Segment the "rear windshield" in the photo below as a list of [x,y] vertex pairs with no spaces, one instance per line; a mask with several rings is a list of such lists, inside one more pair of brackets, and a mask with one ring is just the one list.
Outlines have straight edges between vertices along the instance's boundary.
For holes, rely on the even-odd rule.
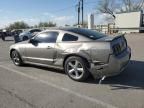
[[72,29],[67,29],[67,31],[68,31],[79,34],[80,35],[84,36],[91,39],[95,40],[105,37],[106,35],[98,32],[94,30],[92,30],[81,28],[74,28]]

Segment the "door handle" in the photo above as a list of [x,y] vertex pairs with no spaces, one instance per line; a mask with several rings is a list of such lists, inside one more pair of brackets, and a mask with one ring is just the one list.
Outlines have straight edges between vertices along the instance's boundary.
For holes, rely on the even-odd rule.
[[52,49],[52,47],[48,46],[47,49]]

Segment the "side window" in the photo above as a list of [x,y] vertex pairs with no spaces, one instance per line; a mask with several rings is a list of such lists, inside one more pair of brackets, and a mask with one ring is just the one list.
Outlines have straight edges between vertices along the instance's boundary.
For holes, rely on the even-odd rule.
[[35,30],[32,30],[28,32],[32,33],[35,32],[33,31]]
[[59,34],[58,32],[45,32],[47,33],[42,33],[35,37],[35,41],[36,40],[40,43],[56,43],[57,38]]
[[33,29],[35,30],[31,30],[30,33],[39,32],[41,32],[41,30],[37,29]]
[[77,41],[78,39],[78,37],[70,34],[65,33],[67,34],[64,34],[62,41]]

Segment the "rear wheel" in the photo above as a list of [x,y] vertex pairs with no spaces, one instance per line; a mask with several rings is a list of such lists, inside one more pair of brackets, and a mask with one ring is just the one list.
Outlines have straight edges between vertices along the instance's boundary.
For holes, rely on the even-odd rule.
[[74,57],[70,57],[66,60],[64,68],[65,68],[65,71],[70,78],[76,81],[85,81],[89,76],[88,68],[88,64],[87,61],[86,61],[83,59],[82,58],[73,56]]
[[16,50],[15,50],[11,52],[11,58],[13,62],[16,66],[21,66],[23,63],[21,58],[19,54]]

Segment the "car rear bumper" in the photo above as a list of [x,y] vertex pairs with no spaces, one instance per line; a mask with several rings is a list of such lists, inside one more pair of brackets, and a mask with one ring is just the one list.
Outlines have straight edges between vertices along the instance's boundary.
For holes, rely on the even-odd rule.
[[130,48],[126,48],[128,49],[123,52],[123,53],[116,57],[115,55],[111,55],[109,56],[109,60],[108,64],[96,65],[93,63],[91,63],[91,66],[90,71],[96,80],[97,79],[102,78],[104,76],[108,77],[110,76],[114,76],[119,74],[124,71],[128,64],[130,60],[131,56],[131,50]]

